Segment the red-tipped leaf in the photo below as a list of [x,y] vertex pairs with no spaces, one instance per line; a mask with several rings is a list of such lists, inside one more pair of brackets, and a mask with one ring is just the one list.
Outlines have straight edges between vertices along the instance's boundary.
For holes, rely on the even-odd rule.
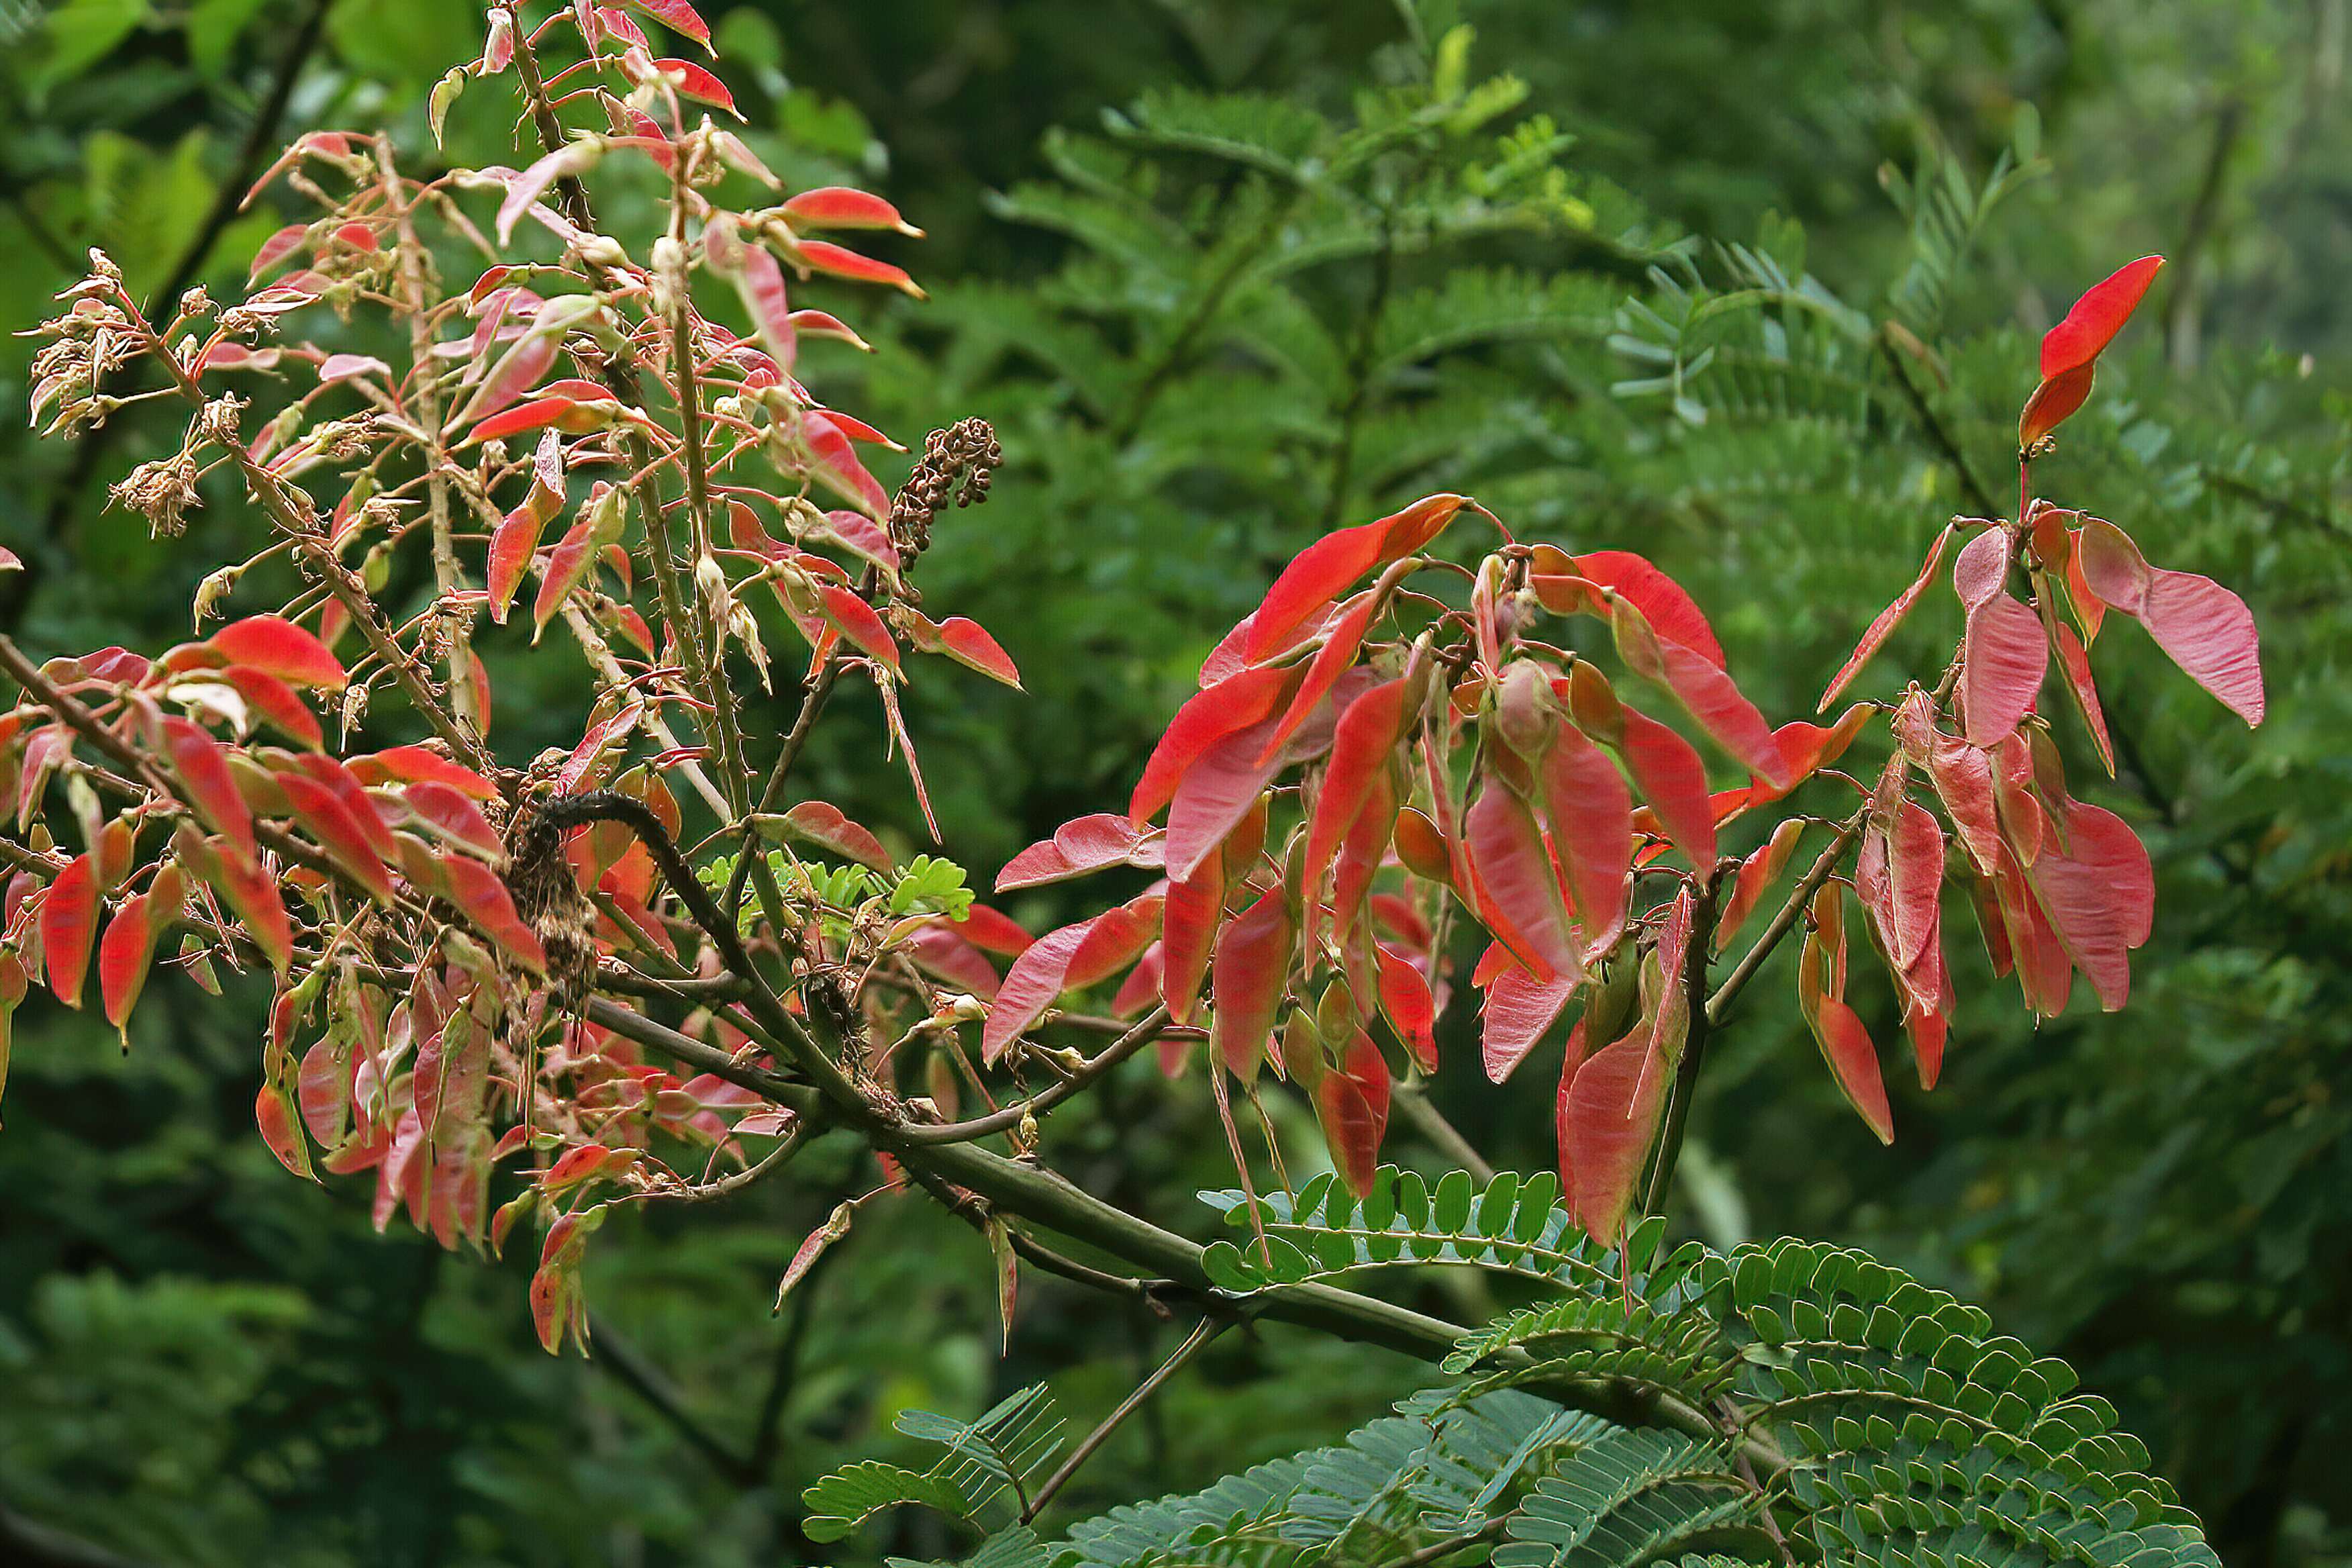
[[1352,665],[1377,605],[1375,595],[1368,592],[1349,602],[1328,624],[1324,645],[1317,654],[1257,760],[1268,761],[1311,716],[1317,706]]
[[2152,255],[2130,262],[2084,293],[2063,321],[2046,333],[2040,348],[2040,374],[2045,381],[2091,364],[2116,336],[2135,310],[2165,262],[2163,257]]
[[796,226],[893,230],[910,237],[920,237],[921,231],[907,223],[892,205],[880,197],[850,187],[828,186],[802,191],[783,203],[780,211]]
[[1160,993],[1174,1023],[1190,1023],[1205,976],[1226,890],[1224,858],[1220,852],[1204,859],[1190,879],[1169,885],[1163,912]]
[[1661,637],[1697,652],[1719,670],[1727,666],[1724,652],[1706,616],[1687,592],[1645,558],[1624,551],[1599,551],[1574,557],[1577,572],[1588,580],[1615,592],[1632,604]]
[[1285,991],[1297,933],[1286,892],[1277,886],[1227,922],[1216,944],[1212,971],[1213,1049],[1228,1070],[1246,1081],[1254,1079],[1265,1050]]
[[1717,821],[1703,762],[1688,742],[1674,731],[1627,706],[1622,711],[1622,756],[1666,836],[1696,869],[1711,869],[1717,858]]
[[1825,712],[1905,618],[1935,577],[1945,551],[1954,532],[1954,525],[1947,524],[1934,542],[1916,578],[1871,622],[1850,657],[1826,688],[1817,708],[1817,712]]
[[1481,1047],[1484,1069],[1491,1081],[1501,1084],[1537,1046],[1567,1006],[1580,982],[1559,976],[1542,981],[1515,963],[1507,963],[1493,978],[1483,994]]
[[1302,551],[1280,574],[1253,616],[1244,657],[1254,663],[1279,649],[1286,636],[1369,573],[1418,551],[1431,541],[1466,503],[1464,496],[1442,494],[1426,497],[1392,516],[1332,532]]
[[1051,839],[1038,841],[1014,857],[999,872],[994,886],[999,892],[1052,884],[1117,866],[1159,867],[1163,861],[1164,840],[1158,832],[1138,826],[1133,819],[1111,812],[1081,817],[1064,825]]
[[163,721],[166,752],[192,805],[205,823],[228,840],[246,862],[251,863],[257,853],[249,810],[230,772],[226,750],[198,724],[173,715]]
[[2002,530],[1990,528],[1969,542],[1956,560],[1952,582],[1968,617],[1962,645],[1961,703],[1969,743],[1990,748],[2013,731],[2032,707],[2048,668],[2048,647],[2040,618],[2005,590],[2010,558],[2010,538]]
[[1377,780],[1388,767],[1405,721],[1406,682],[1397,679],[1371,688],[1355,699],[1339,716],[1320,787],[1314,800],[1303,874],[1307,888],[1319,888],[1324,871],[1338,854],[1345,836],[1371,796]]
[[403,745],[348,759],[349,771],[364,784],[434,782],[447,785],[478,801],[497,799],[496,786],[472,770],[423,746]]
[[349,679],[340,662],[316,636],[295,623],[272,614],[246,617],[223,627],[207,639],[207,645],[221,655],[227,664],[247,666],[262,670],[294,687],[311,686],[341,690]]
[[39,933],[51,991],[63,1004],[78,1009],[98,929],[99,888],[94,861],[85,853],[70,861],[51,884],[40,909]]
[[2076,542],[2082,578],[2100,601],[2136,618],[2180,668],[2251,726],[2260,724],[2265,713],[2265,694],[2259,657],[2259,638],[2252,616],[2238,595],[2204,576],[2151,567],[2127,535],[2110,522],[2087,518]]
[[824,801],[811,800],[799,803],[782,815],[779,825],[793,837],[813,845],[835,857],[887,873],[894,869],[893,859],[877,837],[869,830],[847,817],[838,807]]
[[371,846],[371,836],[351,805],[324,784],[301,773],[284,772],[276,780],[303,829],[324,848],[331,860],[362,887],[379,905],[389,908],[394,901],[394,889],[384,862]]
[[1465,813],[1464,831],[1472,873],[1483,896],[1481,911],[1494,935],[1540,980],[1581,975],[1580,959],[1557,877],[1536,819],[1524,800],[1498,782],[1489,781]]
[[1341,1063],[1324,1076],[1314,1089],[1317,1110],[1337,1172],[1349,1189],[1360,1197],[1370,1193],[1377,1173],[1379,1150],[1383,1140],[1391,1100],[1391,1077],[1383,1056],[1366,1032],[1358,1028],[1350,1040]]
[[145,984],[152,963],[157,934],[151,915],[149,894],[142,892],[124,900],[100,939],[98,954],[101,994],[107,1021],[120,1030],[123,1027]]
[[449,899],[486,935],[512,958],[532,972],[544,973],[547,965],[546,953],[537,936],[522,922],[503,879],[487,865],[466,855],[453,854],[440,858]]
[[1262,721],[1275,712],[1297,671],[1284,668],[1249,668],[1202,689],[1180,707],[1151,754],[1130,798],[1129,816],[1139,824],[1149,820],[1171,803],[1185,773],[1209,747],[1227,736]]
[[1625,1218],[1633,1203],[1644,1162],[1664,1110],[1668,1074],[1650,1071],[1653,1024],[1646,1018],[1629,1033],[1580,1062],[1555,1108],[1562,1183],[1578,1224],[1598,1245],[1613,1246],[1622,1240]]

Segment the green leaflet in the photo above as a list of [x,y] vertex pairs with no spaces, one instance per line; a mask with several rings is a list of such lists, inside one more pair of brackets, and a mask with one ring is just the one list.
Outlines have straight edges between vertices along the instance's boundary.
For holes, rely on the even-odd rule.
[[872,1515],[897,1505],[919,1504],[956,1517],[967,1517],[977,1510],[973,1500],[948,1481],[929,1472],[919,1473],[876,1459],[856,1462],[827,1474],[804,1490],[803,1500],[810,1510],[803,1527],[812,1540],[827,1542],[846,1537]]
[[[1613,1381],[1724,1418],[1723,1428],[1767,1439],[1791,1461],[1769,1488],[1778,1523],[1832,1561],[2215,1563],[2195,1524],[2104,1399],[2076,1393],[2073,1369],[1993,1331],[1986,1314],[1856,1251],[1787,1239],[1719,1254],[1693,1242],[1659,1259],[1660,1225],[1636,1226],[1624,1258],[1591,1247],[1556,1208],[1556,1182],[1502,1174],[1481,1192],[1458,1172],[1430,1188],[1419,1175],[1384,1167],[1363,1204],[1325,1177],[1264,1200],[1275,1266],[1224,1243],[1211,1250],[1211,1274],[1223,1288],[1246,1293],[1388,1263],[1465,1263],[1542,1279],[1563,1291],[1464,1336],[1444,1369],[1469,1380],[1450,1398],[1470,1402],[1562,1379]],[[1578,1459],[1513,1513],[1496,1563],[1647,1562],[1746,1523],[1746,1505],[1720,1481],[1730,1450],[1681,1432],[1643,1431]],[[1203,1199],[1245,1226],[1240,1194],[1211,1193]]]
[[825,1542],[845,1538],[877,1512],[907,1503],[923,1506],[970,1521],[1010,1490],[1017,1490],[1059,1450],[1063,1424],[1044,1384],[1034,1384],[1014,1393],[974,1421],[964,1422],[927,1411],[903,1411],[894,1425],[904,1436],[940,1446],[945,1451],[928,1470],[919,1472],[881,1461],[861,1461],[831,1472],[805,1489],[803,1500],[811,1511],[803,1527],[812,1539]]
[[[1223,1241],[1212,1244],[1203,1261],[1215,1284],[1241,1293],[1363,1268],[1428,1263],[1473,1264],[1586,1289],[1616,1288],[1622,1270],[1617,1252],[1592,1245],[1558,1206],[1559,1181],[1550,1172],[1525,1179],[1504,1173],[1484,1191],[1475,1191],[1467,1173],[1452,1173],[1432,1190],[1418,1173],[1383,1166],[1362,1204],[1326,1174],[1304,1184],[1295,1199],[1280,1192],[1261,1198],[1275,1260],[1271,1269],[1254,1251]],[[1646,1271],[1664,1237],[1664,1223],[1654,1219],[1634,1226],[1627,1240],[1631,1274]],[[1242,1194],[1227,1192],[1200,1194],[1237,1229],[1246,1229],[1250,1221]]]
[[1198,1493],[1121,1508],[1071,1527],[1066,1541],[1050,1548],[1054,1568],[1117,1568],[1160,1563],[1216,1563],[1263,1568],[1330,1561],[1385,1562],[1432,1542],[1473,1532],[1508,1516],[1518,1498],[1574,1450],[1614,1430],[1600,1419],[1507,1390],[1458,1403],[1437,1392],[1417,1396],[1336,1445],[1258,1467]]
[[1542,1482],[1507,1526],[1507,1543],[1495,1550],[1494,1568],[1547,1568],[1553,1564],[1596,1568],[1643,1563],[1756,1517],[1759,1499],[1734,1469],[1727,1449],[1680,1434],[1616,1429],[1585,1446],[1561,1471]]

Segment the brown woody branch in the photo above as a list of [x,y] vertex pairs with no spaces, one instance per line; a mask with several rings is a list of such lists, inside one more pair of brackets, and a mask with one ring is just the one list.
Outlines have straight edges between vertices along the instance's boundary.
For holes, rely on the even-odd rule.
[[1070,1076],[1053,1084],[1034,1097],[974,1120],[945,1124],[910,1123],[901,1130],[902,1138],[921,1145],[966,1142],[1013,1129],[1028,1118],[1048,1110],[1085,1091],[1104,1075],[1143,1047],[1166,1036],[1167,1011],[1164,1004],[1152,1009],[1111,1044],[1079,1066]]
[[[1339,1287],[1315,1282],[1276,1287],[1242,1297],[1223,1292],[1209,1282],[1200,1246],[1087,1194],[1052,1172],[993,1154],[971,1143],[922,1144],[908,1141],[869,1103],[856,1099],[853,1118],[869,1142],[898,1158],[913,1176],[974,1194],[999,1214],[1019,1216],[1170,1282],[1170,1289],[1254,1320],[1285,1322],[1436,1361],[1449,1353],[1465,1331],[1457,1324]],[[603,997],[591,997],[586,1008],[591,1022],[804,1114],[818,1106],[820,1091],[751,1065]],[[1545,1382],[1541,1391],[1565,1404],[1623,1424],[1665,1427],[1719,1441],[1724,1429],[1708,1413],[1666,1392],[1618,1378],[1579,1378]],[[1760,1474],[1785,1472],[1789,1458],[1769,1442],[1750,1436],[1745,1443]]]

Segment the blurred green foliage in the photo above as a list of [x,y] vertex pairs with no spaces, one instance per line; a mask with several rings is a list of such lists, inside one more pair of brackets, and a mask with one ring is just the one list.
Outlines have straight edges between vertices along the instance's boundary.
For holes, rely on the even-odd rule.
[[[976,876],[1067,816],[1116,802],[1200,656],[1306,539],[1437,488],[1475,489],[1530,536],[1643,549],[1695,589],[1767,713],[1797,716],[1949,512],[2000,506],[2035,334],[2081,286],[2146,249],[2174,264],[2039,485],[2128,522],[2159,564],[2209,573],[2244,593],[2263,626],[2273,717],[2252,740],[2121,626],[2096,653],[2125,765],[2104,793],[2157,854],[2159,916],[2126,1015],[2075,1010],[2036,1031],[1955,934],[1962,1010],[1943,1085],[1897,1094],[1898,1142],[1882,1152],[1853,1124],[1769,975],[1713,1059],[1684,1184],[1690,1222],[1717,1242],[1782,1232],[1853,1241],[1975,1300],[2114,1397],[2236,1566],[2352,1562],[2352,684],[2347,684],[2347,125],[2345,0],[1972,0],[1964,5],[1286,0],[765,0],[709,12],[760,151],[787,178],[876,182],[933,236],[905,254],[936,297],[887,310],[871,363],[815,363],[902,439],[971,413],[996,421],[1010,458],[985,510],[943,517],[925,593],[998,630],[1033,694],[909,693],[950,849]],[[833,1144],[721,1208],[616,1221],[591,1264],[600,1357],[549,1362],[530,1344],[520,1258],[488,1266],[368,1229],[357,1197],[287,1180],[250,1133],[254,996],[142,1013],[125,1058],[92,1022],[43,1008],[21,1016],[0,1159],[0,1535],[27,1552],[40,1525],[152,1563],[741,1563],[819,1559],[796,1529],[799,1488],[850,1451],[890,1453],[890,1417],[909,1405],[970,1415],[1045,1376],[1075,1419],[1105,1413],[1174,1341],[1150,1315],[1031,1278],[1003,1362],[983,1249],[923,1204],[878,1199],[775,1319],[774,1282],[802,1237],[877,1173]],[[235,211],[257,149],[309,124],[385,125],[421,159],[426,89],[478,43],[467,0],[1,0],[0,314],[26,325],[99,243],[150,290],[175,279],[231,286],[274,215]],[[30,568],[0,583],[0,625],[33,647],[165,641],[236,516],[201,516],[184,548],[157,549],[101,489],[154,437],[128,417],[90,451],[0,436],[0,537]],[[1336,1436],[1426,1375],[1382,1354],[1276,1331],[1222,1339],[1106,1447],[1066,1495],[1075,1514]],[[1197,1234],[1192,1190],[1230,1179],[1194,1079],[1169,1090],[1142,1065],[1054,1135],[1077,1180]],[[1502,1164],[1550,1160],[1544,1061],[1500,1093],[1483,1085],[1458,1005],[1439,1101]],[[809,788],[908,834],[916,820],[871,710],[850,703],[811,753]],[[963,1544],[909,1520],[874,1527],[832,1560],[941,1555]],[[501,748],[520,758],[559,739],[526,687],[502,688]],[[1954,617],[1936,595],[1874,679],[1936,659]],[[505,124],[459,108],[451,156],[520,162]],[[0,406],[24,407],[24,343],[0,345]],[[1401,1123],[1393,1152],[1437,1168]],[[1864,1010],[1892,1038],[1892,997]]]

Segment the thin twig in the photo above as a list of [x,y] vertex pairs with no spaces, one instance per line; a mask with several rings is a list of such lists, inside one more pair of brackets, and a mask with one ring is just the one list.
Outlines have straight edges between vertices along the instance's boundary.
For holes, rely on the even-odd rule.
[[1679,1064],[1671,1090],[1665,1122],[1653,1165],[1643,1205],[1645,1215],[1662,1212],[1679,1157],[1713,1026],[1706,992],[1717,917],[1719,879],[1711,877],[1704,880],[1694,900],[1691,931],[1685,952],[1684,973],[1670,982],[1683,988],[1688,1017]]
[[908,1141],[919,1143],[941,1143],[969,1141],[1015,1128],[1024,1119],[1050,1110],[1077,1095],[1147,1044],[1162,1037],[1168,1016],[1164,1005],[1151,1010],[1112,1044],[1085,1062],[1067,1078],[1058,1080],[1036,1096],[980,1118],[940,1125],[908,1124],[900,1134]]
[[675,1191],[658,1190],[647,1194],[649,1198],[688,1203],[709,1202],[726,1197],[756,1183],[772,1170],[790,1162],[798,1155],[811,1131],[807,1121],[803,1118],[792,1128],[765,1156],[742,1169],[707,1183]]
[[108,1547],[24,1516],[0,1503],[0,1555],[24,1568],[152,1568],[144,1562],[117,1552]]
[[1455,1552],[1474,1545],[1502,1531],[1512,1516],[1507,1513],[1490,1520],[1477,1529],[1432,1542],[1386,1564],[1382,1568],[1423,1568]]
[[408,314],[419,432],[424,441],[431,546],[436,592],[447,641],[445,679],[452,709],[459,721],[478,735],[483,728],[472,682],[471,612],[456,606],[464,584],[456,554],[447,470],[449,461],[441,433],[442,409],[435,378],[430,307],[437,303],[425,252],[415,224],[413,203],[404,195],[388,133],[375,141],[384,200],[396,215],[398,278]]
[[1136,1299],[1162,1319],[1170,1316],[1166,1306],[1158,1299],[1160,1291],[1171,1288],[1171,1281],[1118,1275],[1086,1265],[1047,1247],[1021,1231],[1008,1226],[1005,1233],[1015,1255],[1034,1266],[1076,1284],[1110,1294]]
[[1380,247],[1375,259],[1372,289],[1359,319],[1356,340],[1351,348],[1348,371],[1350,390],[1340,411],[1339,428],[1325,505],[1319,521],[1318,532],[1329,532],[1342,516],[1352,478],[1362,418],[1371,397],[1370,363],[1392,285],[1396,251],[1391,212],[1383,208],[1380,227]]
[[[838,676],[840,659],[829,653],[805,682],[803,700],[750,816],[757,816],[772,813],[781,799],[784,784]],[[752,833],[748,832],[720,901],[722,908],[731,911],[739,907],[756,849]]]
[[1139,1409],[1202,1348],[1233,1325],[1230,1318],[1212,1316],[1202,1320],[1159,1368],[1145,1378],[1109,1415],[1088,1434],[1037,1490],[1020,1515],[1021,1523],[1031,1523],[1079,1468],[1125,1421]]
[[2238,477],[2209,467],[2200,468],[2200,477],[2212,488],[2230,493],[2272,512],[2275,516],[2303,523],[2340,539],[2347,536],[2347,530],[2330,512],[2305,505],[2289,499],[2278,497]]
[[[81,703],[52,684],[7,637],[0,636],[0,670],[16,681],[29,700],[49,711],[107,758],[125,769],[126,778],[86,763],[79,764],[94,782],[124,797],[140,798],[151,794],[193,819],[195,814],[161,767],[151,765]],[[256,842],[290,862],[321,873],[364,895],[364,891],[342,868],[319,850],[262,821],[253,824]]]
[[767,1477],[781,1448],[781,1417],[788,1397],[795,1383],[798,1362],[811,1318],[810,1300],[814,1281],[803,1278],[795,1292],[791,1319],[780,1342],[754,1426],[754,1439],[748,1468],[755,1482]]
[[590,1313],[588,1337],[598,1352],[590,1363],[610,1373],[642,1399],[717,1471],[740,1485],[757,1479],[751,1458],[734,1451],[713,1433],[688,1409],[683,1394],[662,1369],[640,1352],[625,1336],[596,1314]]
[[729,971],[747,983],[743,1000],[761,1024],[782,1038],[786,1048],[836,1104],[860,1120],[870,1120],[874,1110],[842,1071],[841,1067],[813,1040],[803,1022],[792,1016],[764,981],[733,921],[724,917],[675,845],[661,821],[644,803],[614,791],[597,791],[557,797],[538,804],[515,845],[515,858],[528,860],[539,850],[524,842],[525,835],[541,830],[553,832],[595,821],[610,821],[627,827],[645,847],[697,925],[712,942]]
[[0,200],[5,200],[32,239],[37,249],[64,276],[71,277],[84,265],[47,225],[26,199],[24,187],[11,179],[5,191],[0,193]]
[[1229,262],[1210,279],[1192,310],[1164,342],[1162,348],[1136,384],[1127,407],[1112,427],[1111,445],[1115,449],[1128,446],[1140,428],[1151,407],[1171,382],[1194,338],[1209,325],[1249,265],[1259,258],[1265,242],[1286,224],[1303,192],[1295,190],[1286,200],[1269,205],[1265,217],[1251,237],[1237,243]]
[[2167,359],[2176,371],[2194,370],[2201,354],[2201,323],[2197,287],[2204,254],[2222,200],[2231,158],[2243,129],[2246,114],[2244,102],[2232,95],[2217,107],[2206,163],[2179,244],[2173,248],[2171,287],[2164,317]]
[[1883,329],[1874,336],[1875,346],[1924,430],[1953,467],[1972,503],[1983,517],[1998,517],[1999,506],[1989,489],[1979,480],[1958,445],[1909,375],[1889,334]]
[[1707,999],[1702,1013],[1708,1027],[1720,1024],[1736,998],[1801,919],[1812,896],[1828,879],[1849,847],[1860,834],[1867,819],[1867,804],[1841,824],[1835,835],[1735,968]]
[[1269,1269],[1273,1267],[1270,1242],[1253,1179],[1233,1114],[1222,1061],[1212,1059],[1208,1066],[1212,1096],[1242,1188],[1262,1258]]
[[[1209,1310],[1221,1302],[1249,1319],[1287,1322],[1352,1341],[1375,1343],[1433,1360],[1451,1352],[1465,1331],[1458,1324],[1321,1281],[1276,1287],[1236,1301],[1211,1287],[1199,1245],[1092,1195],[1050,1171],[993,1154],[971,1143],[925,1147],[906,1142],[869,1116],[859,1127],[870,1142],[898,1155],[908,1172],[955,1213],[982,1203],[993,1213],[1031,1221],[1167,1282],[1110,1275],[1078,1264],[1054,1269],[1066,1277],[1149,1302],[1166,1291],[1198,1300]],[[585,1009],[590,1022],[805,1114],[818,1103],[817,1092],[646,1017],[607,997],[591,996]],[[1622,1380],[1570,1378],[1543,1384],[1549,1396],[1622,1424],[1664,1427],[1711,1439],[1722,1436],[1713,1415],[1664,1391],[1633,1387]],[[1759,1473],[1769,1479],[1787,1471],[1790,1458],[1769,1441],[1751,1436],[1744,1439]],[[1013,1245],[1024,1258],[1035,1259],[1017,1229]]]
[[[694,311],[684,289],[673,302],[668,321],[675,399],[680,415],[688,518],[697,578],[712,548],[709,485],[699,389],[695,366]],[[714,614],[709,644],[700,641],[698,623],[694,637],[686,636],[687,627],[673,627],[689,662],[689,679],[704,689],[698,693],[711,706],[725,791],[738,818],[743,815],[747,773],[732,690],[723,668],[725,628]],[[682,156],[674,161],[670,237],[683,249],[688,190],[688,159]],[[666,532],[648,521],[654,531],[658,572],[668,551]]]

